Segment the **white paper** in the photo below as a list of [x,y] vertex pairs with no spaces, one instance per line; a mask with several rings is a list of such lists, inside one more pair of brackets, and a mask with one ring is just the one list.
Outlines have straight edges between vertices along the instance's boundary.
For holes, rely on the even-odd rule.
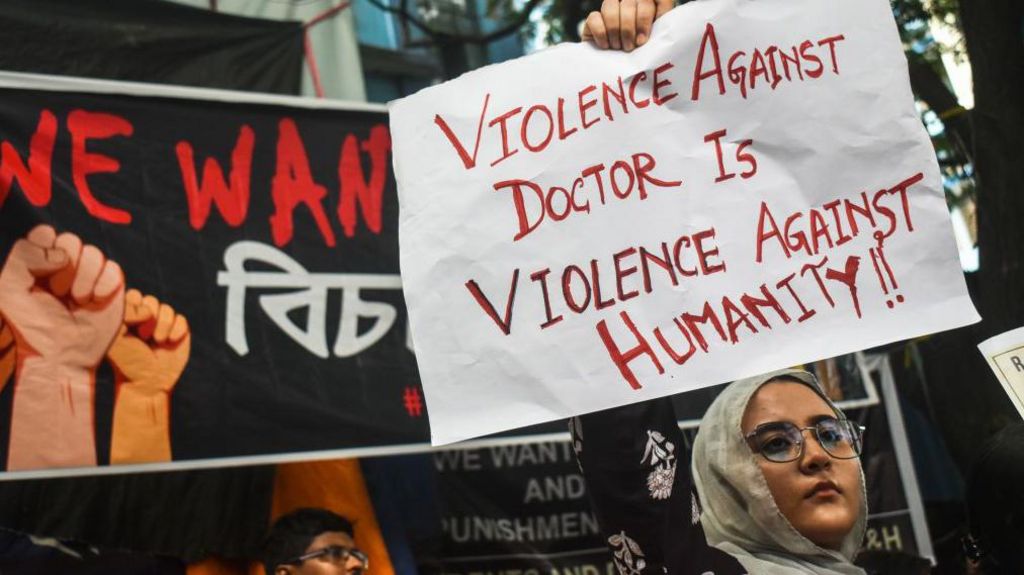
[[[430,415],[433,444],[437,445],[693,389],[978,321],[967,295],[932,146],[915,110],[902,48],[887,1],[854,2],[712,0],[688,3],[660,19],[648,44],[632,53],[599,50],[587,44],[562,45],[522,59],[483,68],[390,105],[396,176],[399,184],[401,266],[413,337]],[[552,200],[541,222],[537,192],[521,183],[522,213],[516,208],[514,181],[530,181]],[[723,338],[712,324],[683,319],[709,309],[721,325]],[[800,229],[808,239],[806,250],[798,242]],[[752,297],[778,303],[759,307]],[[721,74],[715,74],[716,45]]]
[[1021,416],[1024,417],[1024,326],[992,337],[979,344],[978,348],[983,355]]

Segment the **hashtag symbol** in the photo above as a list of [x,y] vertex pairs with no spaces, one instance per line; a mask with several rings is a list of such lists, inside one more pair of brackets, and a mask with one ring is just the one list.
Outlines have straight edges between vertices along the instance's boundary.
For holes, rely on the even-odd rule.
[[410,386],[404,389],[403,398],[404,407],[410,417],[419,417],[422,415],[423,405],[420,393],[416,387]]

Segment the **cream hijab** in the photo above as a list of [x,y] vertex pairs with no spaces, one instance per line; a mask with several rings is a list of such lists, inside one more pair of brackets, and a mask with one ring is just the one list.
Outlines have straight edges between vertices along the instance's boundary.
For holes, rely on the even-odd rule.
[[751,575],[793,575],[810,573],[824,575],[864,575],[864,571],[851,563],[865,535],[867,516],[865,481],[861,473],[862,508],[858,521],[837,552],[821,548],[799,533],[782,514],[775,503],[753,453],[743,437],[741,423],[747,403],[756,390],[773,378],[787,376],[806,384],[822,397],[837,413],[841,413],[821,391],[813,374],[798,370],[783,370],[734,382],[719,395],[704,416],[693,446],[692,475],[702,506],[700,518],[708,543],[734,556]]

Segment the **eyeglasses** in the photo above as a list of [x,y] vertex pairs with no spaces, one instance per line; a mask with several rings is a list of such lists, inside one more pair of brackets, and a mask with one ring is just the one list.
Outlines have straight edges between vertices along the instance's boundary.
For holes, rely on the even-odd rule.
[[323,557],[336,564],[341,564],[346,562],[350,557],[356,559],[361,565],[350,571],[355,575],[361,575],[368,569],[369,559],[367,555],[358,549],[345,547],[338,545],[332,545],[316,550],[297,557],[287,562],[289,564],[300,564],[308,560],[315,559]]
[[771,422],[760,425],[745,437],[753,452],[762,454],[769,461],[783,463],[797,460],[802,456],[804,443],[803,431],[812,430],[818,442],[831,457],[838,459],[853,459],[860,455],[862,447],[862,435],[865,428],[848,420],[829,417],[821,420],[809,427],[800,428],[790,422]]

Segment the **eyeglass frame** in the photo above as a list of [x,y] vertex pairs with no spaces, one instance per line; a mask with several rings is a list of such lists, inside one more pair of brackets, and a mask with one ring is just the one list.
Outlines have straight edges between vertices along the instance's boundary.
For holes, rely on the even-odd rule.
[[354,557],[361,562],[360,572],[365,572],[369,567],[369,558],[367,554],[355,547],[347,547],[339,545],[329,545],[320,549],[309,552],[294,558],[286,562],[286,564],[297,565],[309,560],[319,558],[328,555],[338,555],[337,561],[341,561],[346,560],[350,557]]
[[[784,421],[765,422],[759,425],[752,431],[743,437],[754,453],[758,454],[773,463],[788,463],[800,459],[804,453],[804,445],[803,432],[809,430],[814,431],[814,437],[824,451],[832,458],[839,460],[847,460],[859,458],[863,450],[863,438],[866,427],[846,418],[826,417],[817,421],[814,425],[801,428],[790,422]],[[770,458],[764,454],[762,448],[755,448],[751,441],[759,432],[762,428],[770,425],[789,425],[797,430],[801,438],[797,455],[791,459],[780,461]],[[856,449],[854,449],[855,455],[848,457],[839,457],[833,454],[824,444],[818,434],[818,425],[829,420],[848,425],[850,430],[857,434],[854,438]]]

